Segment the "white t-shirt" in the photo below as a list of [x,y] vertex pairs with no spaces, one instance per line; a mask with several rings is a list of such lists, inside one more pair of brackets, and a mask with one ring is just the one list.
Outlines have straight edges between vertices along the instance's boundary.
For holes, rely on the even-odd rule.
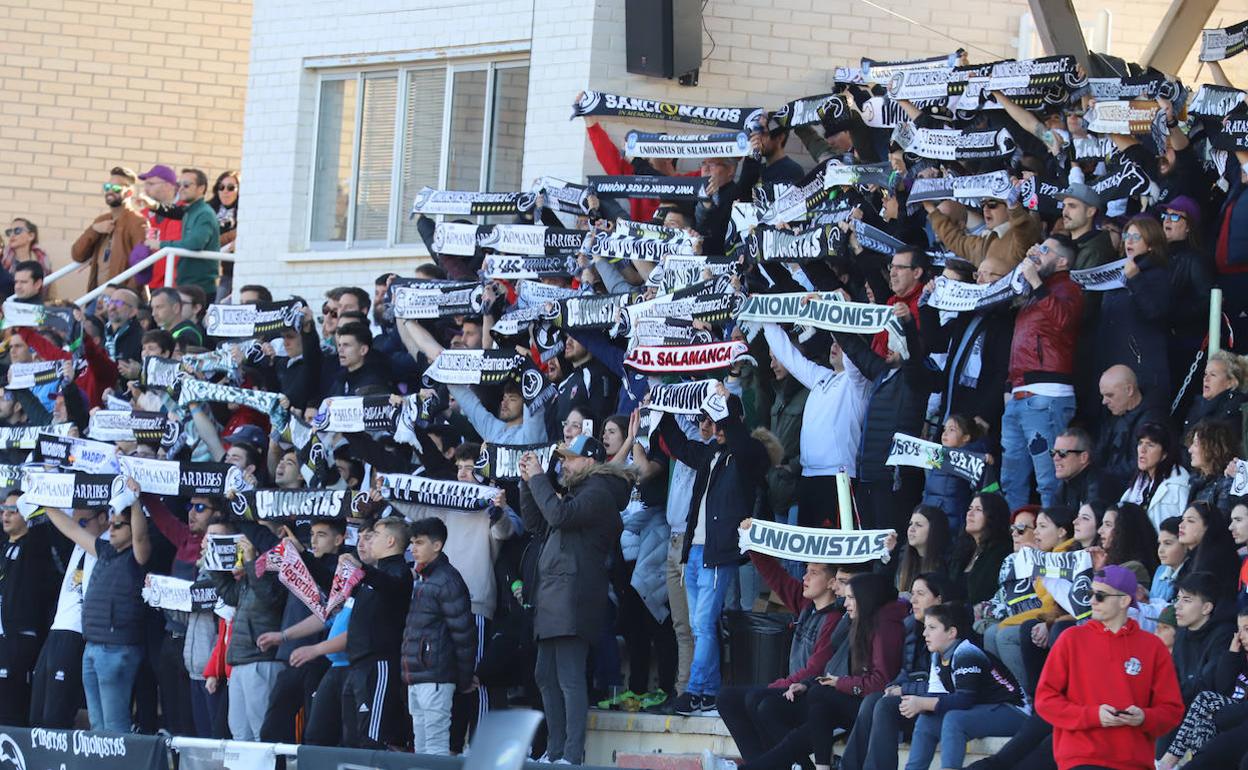
[[88,554],[79,546],[75,545],[68,562],[58,600],[56,612],[51,629],[72,631],[82,633],[82,606],[89,579],[97,560],[95,556]]

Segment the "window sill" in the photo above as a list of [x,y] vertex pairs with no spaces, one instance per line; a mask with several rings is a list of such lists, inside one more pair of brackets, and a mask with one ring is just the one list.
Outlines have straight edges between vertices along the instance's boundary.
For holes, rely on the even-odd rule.
[[311,250],[299,252],[290,252],[280,255],[280,261],[290,263],[305,263],[407,259],[428,260],[431,256],[423,244],[398,247],[375,248]]

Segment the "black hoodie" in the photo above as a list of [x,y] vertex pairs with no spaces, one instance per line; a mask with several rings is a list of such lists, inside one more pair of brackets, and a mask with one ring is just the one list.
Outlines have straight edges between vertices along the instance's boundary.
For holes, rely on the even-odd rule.
[[1173,658],[1184,702],[1189,705],[1202,690],[1217,690],[1217,668],[1223,651],[1228,649],[1234,630],[1235,607],[1233,602],[1221,602],[1216,607],[1207,622],[1198,630],[1193,631],[1182,627],[1177,632],[1173,650]]

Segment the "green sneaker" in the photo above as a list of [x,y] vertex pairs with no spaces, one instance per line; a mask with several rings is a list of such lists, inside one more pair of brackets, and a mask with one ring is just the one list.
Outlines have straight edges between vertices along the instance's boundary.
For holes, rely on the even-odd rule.
[[657,707],[663,704],[668,700],[669,696],[666,692],[661,689],[657,689],[639,696],[640,708],[646,710]]
[[640,697],[630,690],[620,693],[615,696],[597,702],[596,707],[601,710],[611,710],[620,708],[623,703],[629,699],[636,699]]

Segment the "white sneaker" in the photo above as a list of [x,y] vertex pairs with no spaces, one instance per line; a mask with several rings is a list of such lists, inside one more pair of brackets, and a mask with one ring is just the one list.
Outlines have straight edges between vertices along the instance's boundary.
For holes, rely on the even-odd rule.
[[549,764],[552,762],[549,758],[548,754],[545,753],[538,758],[534,760],[537,763],[545,764]]
[[554,761],[552,764],[567,765],[571,765],[572,763],[570,761],[563,758]]

